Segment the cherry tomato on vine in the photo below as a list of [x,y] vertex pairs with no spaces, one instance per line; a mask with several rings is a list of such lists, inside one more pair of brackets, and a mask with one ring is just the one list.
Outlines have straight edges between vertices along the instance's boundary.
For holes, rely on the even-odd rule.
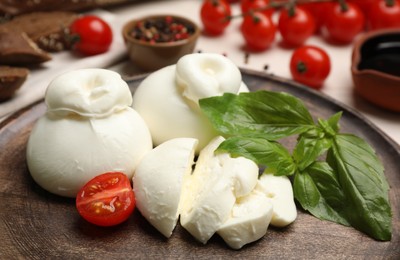
[[363,11],[364,15],[368,15],[366,14],[368,13],[372,3],[375,2],[380,1],[378,0],[346,0],[349,2],[356,5]]
[[225,29],[230,23],[229,17],[231,14],[231,10],[229,4],[224,0],[205,0],[201,6],[200,15],[201,20],[204,27],[205,32],[211,35],[219,35],[223,33]]
[[315,23],[314,19],[310,13],[306,10],[301,7],[295,7],[287,9],[282,9],[279,16],[278,23],[278,28],[283,40],[285,44],[291,47],[296,47],[302,45],[310,36],[314,34],[315,30]]
[[241,31],[247,45],[250,50],[255,51],[262,51],[268,48],[274,42],[275,38],[276,31],[276,27],[270,17],[265,15],[261,13],[256,12],[251,15],[244,16],[241,26]]
[[94,55],[106,52],[109,48],[112,42],[113,38],[112,31],[110,27],[105,21],[100,18],[96,16],[91,15],[87,15],[76,19],[70,26],[70,34],[73,38],[73,39],[77,38],[77,40],[73,40],[72,47],[74,49],[85,55]]
[[372,3],[368,15],[368,23],[369,29],[374,30],[388,28],[400,28],[400,1],[396,0],[379,0]]
[[363,31],[365,24],[365,20],[364,15],[360,9],[355,5],[350,3],[346,3],[344,8],[340,3],[336,2],[328,6],[325,14],[326,16],[323,28],[325,28],[325,32],[328,39],[336,43],[345,44],[352,42],[356,35]]
[[323,25],[326,17],[325,13],[327,9],[327,6],[333,4],[330,2],[313,2],[309,3],[303,3],[298,5],[309,12],[313,16],[315,23],[316,27],[315,32],[316,33],[320,32],[320,29]]
[[[241,3],[241,7],[242,13],[246,13],[252,10],[254,10],[258,12],[260,12],[268,16],[272,16],[273,12],[274,14],[274,9],[270,8],[267,8],[270,2],[270,0],[242,0]],[[264,10],[260,10],[264,8],[266,9]]]
[[290,62],[290,71],[293,79],[298,82],[302,83],[315,89],[320,89],[323,83],[330,73],[331,65],[330,59],[328,55],[325,51],[318,47],[314,46],[307,45],[297,48],[293,53]]
[[130,181],[126,175],[120,172],[109,172],[100,175],[94,178],[84,185],[78,193],[76,199],[76,206],[79,213],[85,220],[96,225],[103,226],[111,226],[119,224],[128,219],[135,207],[135,199],[133,190],[131,186]]

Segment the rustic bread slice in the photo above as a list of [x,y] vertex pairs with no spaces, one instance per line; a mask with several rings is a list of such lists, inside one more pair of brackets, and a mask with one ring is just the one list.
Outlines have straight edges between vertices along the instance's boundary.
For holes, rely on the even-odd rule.
[[46,52],[38,48],[36,44],[23,32],[14,32],[2,29],[0,29],[0,64],[5,65],[26,65],[37,64],[42,63],[51,59],[51,56]]
[[80,11],[98,8],[105,7],[114,6],[123,4],[127,4],[137,1],[135,0],[6,0],[4,1],[0,1],[0,15],[8,15],[15,16],[20,15],[25,13],[29,13],[41,11]]
[[25,81],[29,73],[29,70],[25,68],[15,67],[4,66],[0,66],[0,101],[3,101],[11,98],[14,94],[22,85]]
[[75,13],[69,12],[63,12],[37,12],[18,16],[11,20],[0,25],[0,29],[4,28],[10,31],[17,32],[25,32],[29,38],[31,38],[38,46],[40,48],[46,51],[53,52],[65,50],[70,48],[70,44],[65,37],[65,29],[69,27],[72,22],[79,16]]

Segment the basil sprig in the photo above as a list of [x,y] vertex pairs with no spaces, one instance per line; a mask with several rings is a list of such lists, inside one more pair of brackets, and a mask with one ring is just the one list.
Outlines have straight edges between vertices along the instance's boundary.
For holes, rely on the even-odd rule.
[[[384,168],[371,146],[362,139],[354,135],[339,133],[339,123],[342,113],[337,113],[326,120],[320,119],[315,123],[311,115],[301,100],[287,93],[264,91],[242,93],[238,95],[227,93],[222,96],[208,98],[200,100],[200,107],[218,132],[227,138],[219,147],[217,151],[227,151],[234,157],[243,156],[250,159],[276,175],[292,176],[294,196],[304,210],[306,210],[319,219],[331,221],[347,226],[351,226],[375,239],[386,241],[391,239],[391,210],[388,195],[389,187],[384,175]],[[291,152],[282,145],[278,140],[297,134],[297,139]]]

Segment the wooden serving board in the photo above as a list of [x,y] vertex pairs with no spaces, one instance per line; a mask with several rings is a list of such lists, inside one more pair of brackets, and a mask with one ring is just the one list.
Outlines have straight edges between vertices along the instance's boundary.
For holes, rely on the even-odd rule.
[[[27,170],[25,152],[27,140],[35,122],[45,111],[45,104],[41,102],[20,111],[0,124],[0,259],[56,259],[115,259],[138,258],[165,259],[210,258],[283,259],[291,258],[314,259],[347,259],[351,258],[362,259],[400,259],[400,147],[358,113],[319,93],[289,81],[259,73],[243,70],[243,80],[251,90],[263,89],[288,92],[302,99],[315,118],[327,118],[340,110],[344,112],[341,122],[341,132],[353,133],[365,139],[373,146],[385,167],[385,173],[391,187],[390,196],[393,213],[393,236],[391,242],[378,242],[351,228],[320,220],[300,210],[296,221],[288,227],[280,229],[270,227],[264,238],[237,251],[228,248],[220,237],[216,235],[205,245],[200,244],[188,233],[178,225],[170,239],[166,239],[145,220],[137,210],[128,221],[118,226],[109,228],[96,227],[84,221],[75,210],[74,200],[52,195],[35,184]],[[143,78],[142,76],[128,82],[133,91]]]

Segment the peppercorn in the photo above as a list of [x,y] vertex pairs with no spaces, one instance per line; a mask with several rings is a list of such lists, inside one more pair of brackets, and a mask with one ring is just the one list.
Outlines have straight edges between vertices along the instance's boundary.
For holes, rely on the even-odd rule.
[[157,43],[162,43],[178,41],[186,39],[194,33],[195,29],[193,26],[170,16],[168,16],[161,18],[156,18],[140,21],[139,20],[129,34],[135,39],[148,42],[152,44]]

